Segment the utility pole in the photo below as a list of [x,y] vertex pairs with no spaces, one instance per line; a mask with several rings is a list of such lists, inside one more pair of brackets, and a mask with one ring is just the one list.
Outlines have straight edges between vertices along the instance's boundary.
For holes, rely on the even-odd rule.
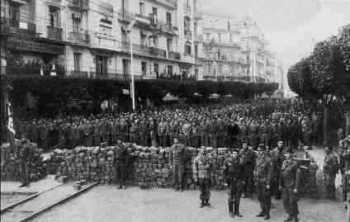
[[130,92],[132,103],[132,110],[135,111],[136,109],[135,89],[135,81],[133,67],[133,45],[131,33],[133,27],[135,23],[135,20],[132,20],[128,26],[126,30],[129,36],[130,42],[129,40],[130,48],[130,65],[131,79],[130,88]]

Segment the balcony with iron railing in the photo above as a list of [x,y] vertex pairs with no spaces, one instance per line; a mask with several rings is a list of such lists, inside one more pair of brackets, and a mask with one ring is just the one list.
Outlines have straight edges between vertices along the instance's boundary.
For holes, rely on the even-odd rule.
[[124,9],[125,10],[121,9],[123,10],[118,11],[118,20],[122,22],[128,22],[132,21],[135,17],[135,14],[132,13]]
[[181,54],[179,52],[169,51],[168,56],[169,59],[180,60],[181,58]]
[[70,32],[68,37],[68,41],[74,44],[83,45],[89,45],[90,41],[90,36],[88,32],[87,31],[83,32],[75,31],[71,31],[73,32]]
[[[133,44],[133,52],[144,56],[148,56],[157,57],[166,58],[166,50],[155,47],[145,46],[146,45]],[[121,42],[120,46],[121,48],[124,52],[130,52],[130,43],[128,42]]]
[[47,38],[53,40],[62,41],[62,28],[50,26],[47,26]]
[[162,32],[170,34],[175,35],[177,34],[178,30],[177,26],[172,25],[171,23],[163,22],[158,22],[160,26]]
[[68,2],[68,6],[72,9],[76,10],[83,11],[89,10],[89,0],[69,0]]
[[9,34],[19,36],[26,36],[33,37],[33,35],[36,35],[36,25],[33,23],[28,22],[24,22],[19,20],[12,19],[4,17],[1,17],[0,20],[0,28],[1,34]]

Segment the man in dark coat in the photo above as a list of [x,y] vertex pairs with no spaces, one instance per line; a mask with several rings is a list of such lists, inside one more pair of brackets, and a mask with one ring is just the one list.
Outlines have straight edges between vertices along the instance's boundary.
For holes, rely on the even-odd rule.
[[228,207],[230,216],[233,217],[235,216],[242,217],[239,210],[241,194],[242,192],[242,188],[244,184],[243,169],[242,159],[239,158],[238,151],[233,149],[232,154],[229,158],[225,160],[224,167],[224,176],[228,186]]
[[126,182],[128,170],[128,167],[130,156],[128,151],[124,144],[119,140],[117,142],[116,157],[116,172],[119,183],[119,189],[126,189]]
[[245,185],[242,190],[243,194],[243,197],[247,197],[252,195],[253,194],[254,186],[254,171],[256,156],[255,152],[249,147],[248,148],[248,143],[245,141],[243,141],[242,146],[242,148],[239,155],[242,161],[243,169],[243,180]]
[[284,144],[282,140],[278,141],[277,146],[271,153],[272,162],[273,166],[273,174],[271,188],[272,195],[274,195],[276,199],[280,199],[281,197],[281,193],[279,189],[279,185],[281,172],[281,169],[284,158],[284,152],[283,154],[284,148]]

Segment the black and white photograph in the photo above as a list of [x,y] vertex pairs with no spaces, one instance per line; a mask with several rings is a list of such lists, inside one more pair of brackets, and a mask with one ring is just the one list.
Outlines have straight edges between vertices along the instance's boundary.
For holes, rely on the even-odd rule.
[[1,123],[0,140],[1,162],[1,222],[275,222],[350,222],[350,0],[0,0],[0,115]]

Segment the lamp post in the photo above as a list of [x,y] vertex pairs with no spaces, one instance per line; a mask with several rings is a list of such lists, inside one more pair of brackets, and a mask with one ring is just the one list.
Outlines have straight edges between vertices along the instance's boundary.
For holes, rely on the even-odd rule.
[[135,23],[135,20],[132,20],[128,26],[126,30],[129,36],[130,42],[129,40],[130,48],[130,65],[131,79],[130,88],[130,92],[132,103],[132,110],[135,111],[136,109],[135,91],[135,82],[133,68],[133,46],[131,34],[132,29]]

